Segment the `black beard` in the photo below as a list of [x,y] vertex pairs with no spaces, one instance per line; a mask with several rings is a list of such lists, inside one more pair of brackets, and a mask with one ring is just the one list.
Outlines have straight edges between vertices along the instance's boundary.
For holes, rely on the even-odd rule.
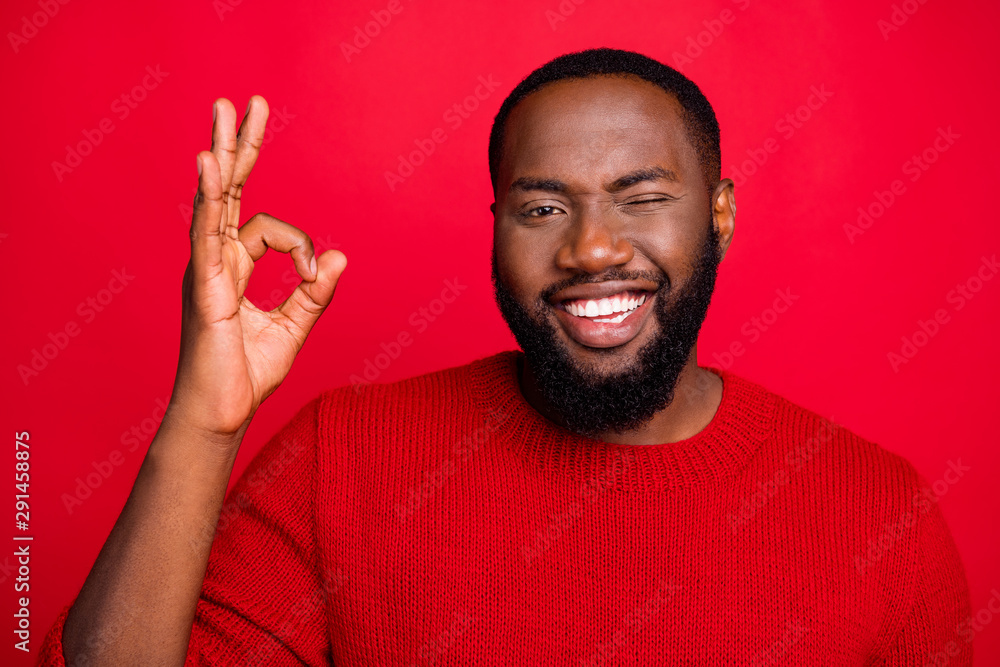
[[[498,274],[495,243],[492,258],[492,276],[496,301],[503,317],[522,350],[544,398],[561,417],[569,430],[590,437],[609,432],[624,433],[644,425],[672,402],[677,382],[695,344],[712,296],[721,257],[715,221],[711,221],[692,275],[673,294],[664,273],[630,272],[615,268],[599,275],[579,275],[546,288],[536,299],[533,316],[515,297]],[[601,374],[577,364],[565,344],[558,339],[555,327],[550,321],[548,297],[569,286],[593,282],[644,279],[658,283],[654,308],[657,330],[653,338],[638,351],[632,363],[612,374]],[[599,354],[615,354],[618,348],[592,348]]]

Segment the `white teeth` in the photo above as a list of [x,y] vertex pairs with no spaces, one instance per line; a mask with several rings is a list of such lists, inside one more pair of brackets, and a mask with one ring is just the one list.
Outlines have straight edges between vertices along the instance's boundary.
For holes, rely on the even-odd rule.
[[647,295],[631,296],[627,293],[595,300],[581,300],[566,302],[564,308],[572,316],[593,318],[621,313],[620,316],[609,319],[597,319],[593,321],[615,323],[623,321],[625,317],[645,302]]

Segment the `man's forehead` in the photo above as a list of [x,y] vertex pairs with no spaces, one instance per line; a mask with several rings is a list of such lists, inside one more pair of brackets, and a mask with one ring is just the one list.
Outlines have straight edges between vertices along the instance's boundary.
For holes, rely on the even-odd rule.
[[672,127],[681,125],[682,108],[674,96],[656,85],[637,77],[631,76],[600,76],[562,80],[551,83],[530,94],[515,106],[507,120],[507,133],[529,134],[562,130],[574,130],[578,132],[598,132],[603,130],[648,129],[652,126]]
[[506,130],[503,170],[511,181],[526,175],[570,179],[575,176],[594,175],[613,179],[638,167],[657,165],[684,178],[684,173],[697,168],[696,156],[688,141],[681,117],[683,109],[673,96],[655,85],[636,77],[601,77],[554,82],[527,97],[511,112]]
[[565,144],[550,141],[537,146],[531,150],[517,151],[511,155],[509,166],[511,180],[526,176],[553,177],[567,182],[599,180],[602,184],[618,178],[639,168],[658,168],[672,181],[683,181],[685,170],[679,166],[684,163],[677,148],[648,141],[615,140],[611,139]]

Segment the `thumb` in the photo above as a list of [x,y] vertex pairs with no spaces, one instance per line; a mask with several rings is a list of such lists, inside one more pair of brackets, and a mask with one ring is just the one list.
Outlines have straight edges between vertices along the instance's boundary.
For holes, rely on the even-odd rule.
[[276,310],[288,319],[291,325],[290,330],[296,337],[300,347],[304,342],[305,338],[315,323],[331,301],[340,277],[347,265],[346,256],[340,251],[331,249],[316,257],[317,265],[317,275],[314,281],[302,281],[285,301]]

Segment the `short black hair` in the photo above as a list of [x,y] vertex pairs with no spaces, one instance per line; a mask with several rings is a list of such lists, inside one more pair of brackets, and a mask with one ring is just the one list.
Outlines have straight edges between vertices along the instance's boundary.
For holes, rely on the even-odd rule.
[[689,139],[696,150],[706,185],[710,195],[721,178],[720,130],[714,110],[697,85],[680,72],[658,61],[636,52],[607,48],[595,48],[562,55],[537,68],[518,84],[503,102],[494,120],[489,139],[489,167],[493,189],[496,194],[505,135],[505,124],[510,113],[516,105],[526,97],[546,85],[560,80],[608,75],[617,76],[634,75],[658,86],[677,99],[684,111],[682,118]]

